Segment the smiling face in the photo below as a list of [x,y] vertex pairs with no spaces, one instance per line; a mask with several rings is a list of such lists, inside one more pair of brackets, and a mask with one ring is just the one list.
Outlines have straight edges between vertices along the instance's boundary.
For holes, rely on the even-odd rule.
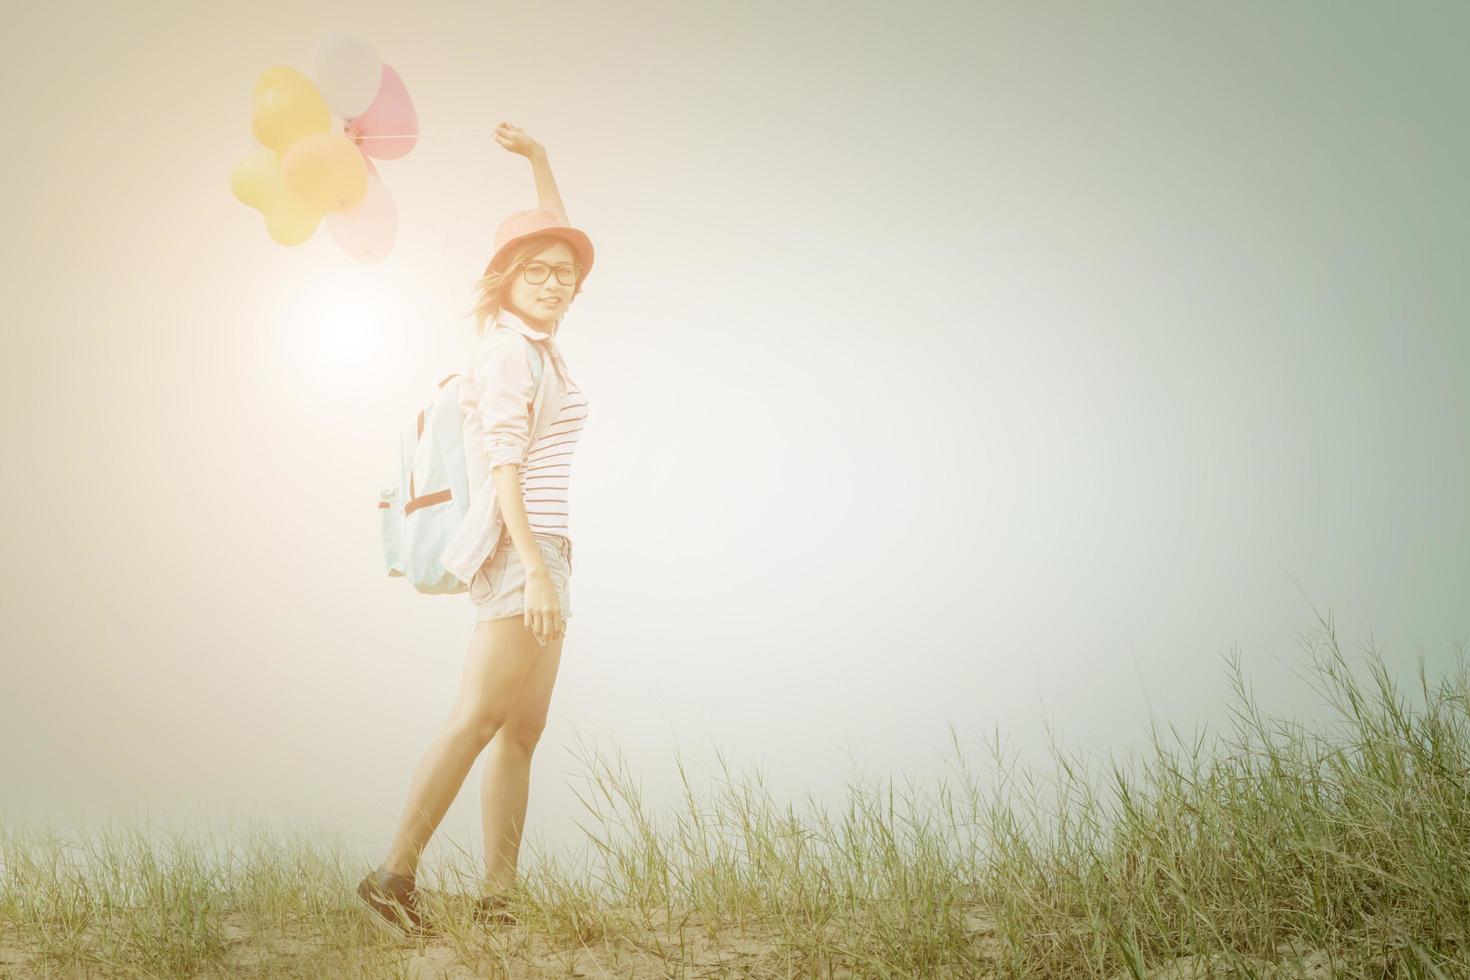
[[[503,302],[506,307],[532,326],[544,332],[552,332],[571,301],[577,283],[564,283],[559,280],[555,267],[562,265],[576,265],[576,253],[569,243],[559,240],[529,257],[525,262],[532,272],[548,272],[543,282],[535,284],[526,281],[526,267],[517,270],[505,287]],[[551,269],[537,269],[538,263]]]

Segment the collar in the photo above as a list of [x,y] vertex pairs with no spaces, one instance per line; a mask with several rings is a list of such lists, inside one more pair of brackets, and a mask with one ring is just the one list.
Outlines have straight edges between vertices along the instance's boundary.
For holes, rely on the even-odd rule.
[[555,337],[552,333],[542,331],[532,326],[518,315],[506,307],[502,306],[495,322],[509,327],[519,333],[531,339],[545,343],[553,342]]

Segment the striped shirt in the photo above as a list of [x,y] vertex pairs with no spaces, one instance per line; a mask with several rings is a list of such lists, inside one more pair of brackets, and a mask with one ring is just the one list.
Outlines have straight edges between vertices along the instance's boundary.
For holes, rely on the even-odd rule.
[[556,418],[529,449],[525,462],[521,468],[521,490],[532,531],[570,536],[569,511],[569,484],[573,452],[588,412],[588,401],[576,384],[568,378],[566,382],[566,391]]

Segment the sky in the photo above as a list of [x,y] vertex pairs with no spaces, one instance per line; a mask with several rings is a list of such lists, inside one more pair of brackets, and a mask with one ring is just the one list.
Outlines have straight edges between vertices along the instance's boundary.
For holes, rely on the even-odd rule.
[[[306,4],[23,5],[4,14],[7,220],[2,422],[11,464],[0,576],[0,820],[89,822],[124,816],[192,827],[251,819],[341,834],[367,856],[384,853],[416,765],[453,705],[474,618],[466,596],[425,596],[384,573],[376,500],[402,427],[473,350],[472,289],[505,214],[538,205],[529,165],[487,135],[505,119],[545,145],[570,221],[594,241],[597,262],[557,339],[590,404],[571,479],[572,618],[533,777],[523,858],[582,847],[588,751],[623,757],[651,812],[679,810],[681,760],[704,793],[722,773],[758,773],[777,799],[842,804],[850,780],[935,785],[955,772],[951,726],[977,770],[997,738],[1019,763],[1052,773],[1052,744],[1102,760],[1148,747],[1151,723],[1230,734],[1228,659],[1238,657],[1264,711],[1308,722],[1336,717],[1308,681],[1304,635],[1327,619],[1354,663],[1372,646],[1410,688],[1419,656],[1441,675],[1470,630],[1470,317],[1466,9],[1462,4],[1162,4],[513,2]],[[407,84],[422,136],[408,156],[378,164],[400,218],[392,253],[375,265],[348,259],[323,227],[303,246],[282,247],[229,191],[229,171],[253,151],[249,95],[259,73],[280,64],[310,73],[313,45],[333,30],[366,39]],[[480,851],[478,761],[428,856]]]

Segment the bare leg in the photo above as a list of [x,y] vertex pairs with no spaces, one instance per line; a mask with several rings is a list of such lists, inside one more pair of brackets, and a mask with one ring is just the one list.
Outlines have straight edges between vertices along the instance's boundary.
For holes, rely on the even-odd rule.
[[487,883],[491,893],[501,893],[513,886],[516,879],[517,861],[528,802],[531,758],[546,723],[549,704],[559,665],[565,633],[548,643],[528,673],[507,720],[491,740],[482,775],[482,815],[485,842]]
[[414,774],[399,826],[381,869],[403,875],[415,876],[421,853],[459,791],[477,755],[504,724],[524,680],[542,649],[518,616],[477,623],[467,652],[459,694],[444,726],[424,754]]

